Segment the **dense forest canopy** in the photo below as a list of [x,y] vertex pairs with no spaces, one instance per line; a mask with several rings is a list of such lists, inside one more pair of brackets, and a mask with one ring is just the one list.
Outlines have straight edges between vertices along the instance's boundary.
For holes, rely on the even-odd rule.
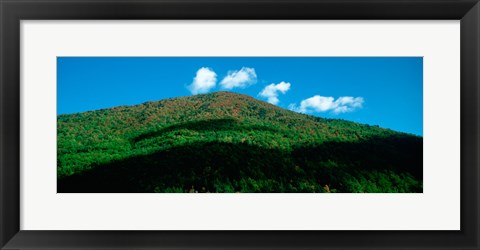
[[373,126],[337,119],[326,119],[293,112],[245,95],[228,92],[216,92],[207,94],[167,99],[134,106],[124,106],[81,113],[58,116],[58,141],[57,164],[58,192],[423,192],[423,141],[422,137]]

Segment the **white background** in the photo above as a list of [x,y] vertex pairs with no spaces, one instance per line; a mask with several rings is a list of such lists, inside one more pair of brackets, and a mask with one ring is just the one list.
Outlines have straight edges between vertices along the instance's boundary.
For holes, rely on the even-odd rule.
[[[459,21],[21,21],[21,230],[118,230],[193,229],[344,230],[460,230],[460,25]],[[56,194],[56,56],[424,56],[424,193],[416,194]]]

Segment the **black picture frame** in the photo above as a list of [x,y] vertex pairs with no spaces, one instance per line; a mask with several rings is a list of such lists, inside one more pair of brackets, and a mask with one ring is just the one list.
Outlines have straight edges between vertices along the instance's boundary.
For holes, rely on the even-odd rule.
[[[478,164],[479,136],[479,116],[480,6],[477,0],[277,0],[116,0],[0,0],[1,33],[0,84],[0,243],[1,249],[147,249],[344,249],[479,249],[479,185],[480,181]],[[461,20],[461,231],[455,231],[26,231],[20,230],[20,30],[20,20],[75,20],[80,19],[103,20],[160,19],[260,19],[301,19],[394,20]]]

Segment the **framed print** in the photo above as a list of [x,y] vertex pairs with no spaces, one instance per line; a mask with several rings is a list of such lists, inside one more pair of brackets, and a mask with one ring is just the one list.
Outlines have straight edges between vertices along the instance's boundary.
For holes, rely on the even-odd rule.
[[2,17],[1,100],[1,249],[43,248],[130,249],[238,248],[349,249],[478,249],[478,62],[479,6],[477,1],[310,1],[134,1],[2,1],[1,6]]

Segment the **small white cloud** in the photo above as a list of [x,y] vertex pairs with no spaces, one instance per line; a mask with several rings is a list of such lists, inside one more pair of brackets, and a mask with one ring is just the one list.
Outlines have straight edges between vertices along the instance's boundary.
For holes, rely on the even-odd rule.
[[243,88],[247,87],[257,82],[257,76],[254,68],[242,67],[240,70],[236,71],[229,71],[227,75],[220,83],[220,84],[224,89]]
[[193,95],[198,94],[206,93],[216,86],[217,76],[217,75],[212,69],[205,67],[201,67],[197,72],[191,84],[187,86],[188,89]]
[[336,100],[332,97],[326,97],[318,95],[314,96],[301,101],[300,106],[298,106],[295,104],[290,104],[289,109],[297,112],[304,113],[321,112],[325,112],[330,111],[336,114],[351,112],[358,108],[362,108],[364,101],[363,97],[352,97],[348,96],[340,97]]
[[278,104],[279,102],[278,96],[280,93],[285,94],[290,88],[291,84],[283,81],[277,84],[272,83],[272,84],[266,86],[259,94],[262,97],[267,98],[267,101],[272,104]]

